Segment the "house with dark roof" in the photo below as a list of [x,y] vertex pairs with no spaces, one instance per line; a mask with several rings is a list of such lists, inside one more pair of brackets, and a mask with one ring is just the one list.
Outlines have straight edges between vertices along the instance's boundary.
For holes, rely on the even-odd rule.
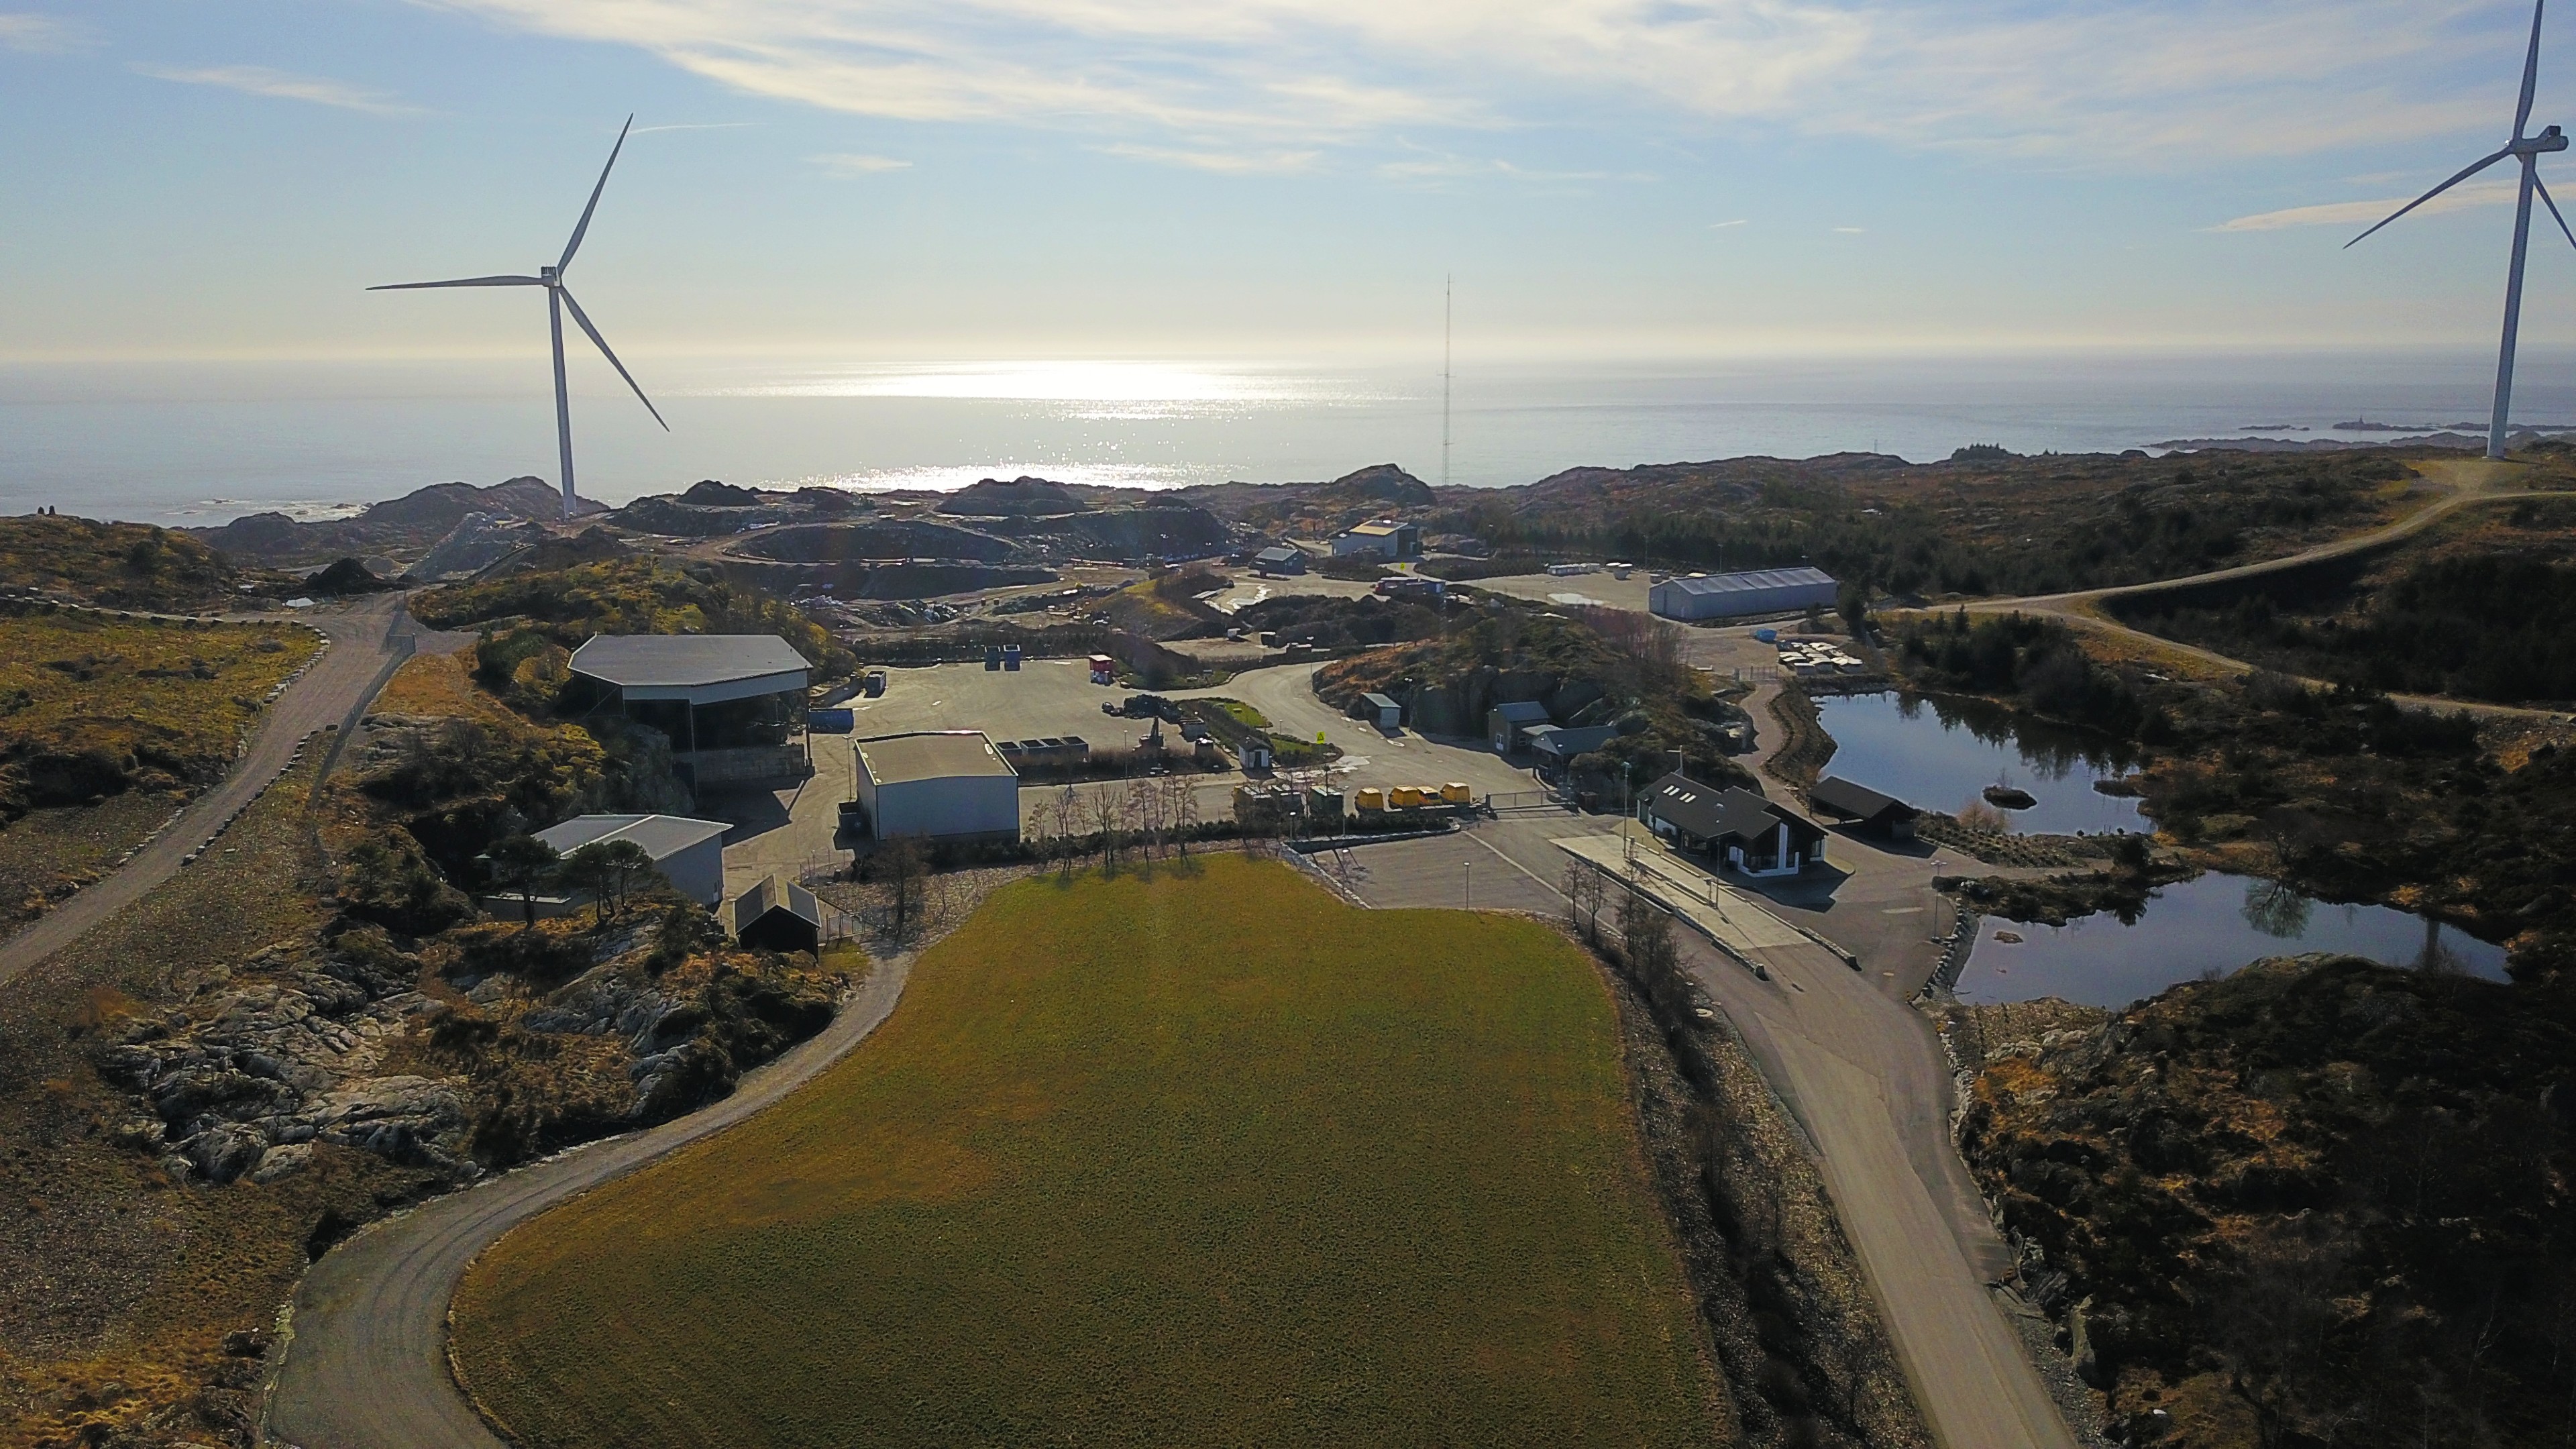
[[777,874],[768,875],[728,903],[729,924],[738,943],[748,948],[787,952],[819,952],[824,924],[823,907],[809,891]]
[[1681,848],[1710,855],[1722,865],[1752,876],[1788,876],[1824,859],[1825,830],[1793,810],[1740,787],[1711,785],[1674,773],[1655,782],[1638,799],[1638,817],[1660,836]]
[[1814,810],[1836,816],[1853,826],[1873,830],[1898,840],[1911,840],[1920,811],[1908,803],[1837,776],[1824,776],[1809,789],[1809,803]]

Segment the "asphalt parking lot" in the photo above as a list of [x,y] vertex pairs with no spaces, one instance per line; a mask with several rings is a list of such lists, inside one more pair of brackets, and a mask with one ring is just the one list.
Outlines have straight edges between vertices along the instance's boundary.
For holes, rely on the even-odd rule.
[[1121,701],[1134,691],[1126,687],[1093,685],[1083,660],[1029,660],[1019,671],[988,670],[974,663],[888,669],[888,690],[879,698],[855,697],[846,702],[855,717],[854,735],[861,738],[916,731],[977,729],[994,741],[1078,735],[1100,749],[1131,743],[1146,730],[1145,722],[1107,716],[1099,708],[1104,701]]

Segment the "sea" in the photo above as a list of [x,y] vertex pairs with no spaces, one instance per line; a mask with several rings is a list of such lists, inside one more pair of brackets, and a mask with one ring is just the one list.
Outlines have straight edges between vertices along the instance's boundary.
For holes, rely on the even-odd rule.
[[[854,363],[642,357],[634,365],[670,425],[666,433],[604,367],[579,367],[572,405],[580,491],[610,504],[712,478],[749,486],[954,489],[983,478],[1020,476],[1155,489],[1228,481],[1312,482],[1389,461],[1428,481],[1492,487],[1526,483],[1574,467],[1870,451],[1925,462],[1978,443],[2026,454],[2114,451],[2214,438],[2382,440],[2412,431],[2484,427],[2494,362],[2485,352],[2092,352],[1492,361],[1459,356],[1445,381],[1437,356],[1404,365],[1273,358],[935,359]],[[328,519],[433,482],[557,476],[548,363],[534,355],[500,360],[0,363],[0,514],[37,509],[170,525],[213,524],[253,511]],[[2576,417],[2576,352],[2523,357],[2515,423],[2560,428]]]

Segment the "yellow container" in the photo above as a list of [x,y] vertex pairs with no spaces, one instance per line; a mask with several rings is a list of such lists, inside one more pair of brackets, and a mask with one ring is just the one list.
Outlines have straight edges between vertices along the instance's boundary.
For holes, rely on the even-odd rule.
[[1386,807],[1386,796],[1384,791],[1374,788],[1364,788],[1356,791],[1355,806],[1360,811],[1383,811]]
[[1393,787],[1390,793],[1389,802],[1392,808],[1417,808],[1424,804],[1423,792],[1418,787],[1406,786]]
[[1465,804],[1472,803],[1472,792],[1469,786],[1462,782],[1452,782],[1443,786],[1440,792],[1440,797],[1445,803],[1456,804]]

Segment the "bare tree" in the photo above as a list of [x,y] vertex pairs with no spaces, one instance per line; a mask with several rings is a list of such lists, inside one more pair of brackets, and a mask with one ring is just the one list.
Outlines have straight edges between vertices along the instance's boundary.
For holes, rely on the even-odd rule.
[[896,940],[906,940],[918,923],[923,879],[927,872],[926,856],[917,837],[895,837],[881,848],[878,858],[878,870],[884,882],[887,933]]
[[1097,834],[1096,838],[1104,873],[1114,872],[1117,862],[1118,837],[1124,814],[1119,793],[1112,788],[1104,787],[1092,792],[1088,799]]
[[1060,869],[1063,876],[1069,878],[1073,869],[1073,851],[1072,844],[1075,825],[1080,813],[1080,796],[1071,784],[1067,784],[1058,793],[1051,807],[1056,831],[1061,846]]
[[1144,838],[1142,858],[1149,873],[1159,851],[1161,830],[1160,796],[1151,777],[1140,777],[1131,781],[1125,795],[1124,805],[1129,819]]
[[1166,776],[1169,797],[1166,812],[1179,853],[1185,859],[1189,853],[1190,834],[1200,821],[1196,782],[1183,775]]

